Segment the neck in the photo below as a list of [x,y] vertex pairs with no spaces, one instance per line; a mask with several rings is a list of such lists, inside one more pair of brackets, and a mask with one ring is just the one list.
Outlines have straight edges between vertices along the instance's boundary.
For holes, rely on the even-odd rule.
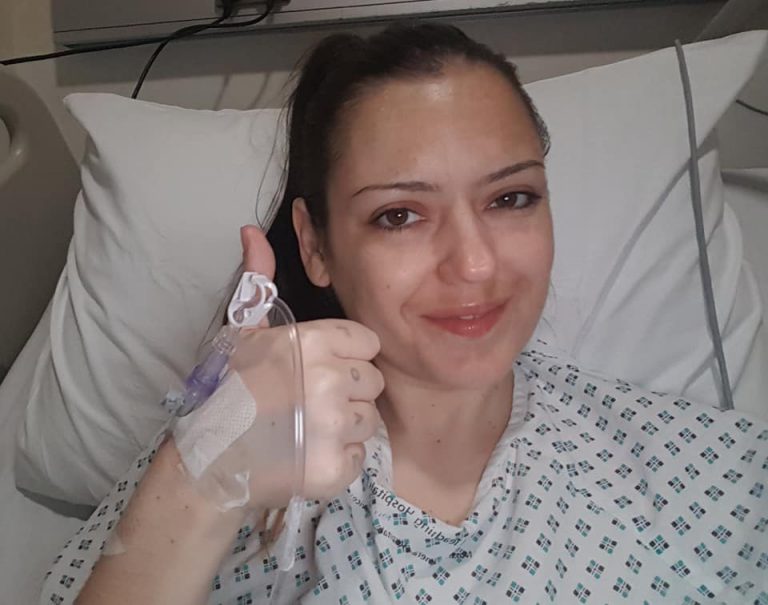
[[419,382],[391,367],[382,367],[381,370],[385,377],[386,389],[377,402],[379,410],[391,440],[403,440],[436,441],[446,438],[473,441],[478,434],[494,433],[500,436],[507,424],[512,405],[514,375],[511,370],[499,383],[479,389],[458,389]]

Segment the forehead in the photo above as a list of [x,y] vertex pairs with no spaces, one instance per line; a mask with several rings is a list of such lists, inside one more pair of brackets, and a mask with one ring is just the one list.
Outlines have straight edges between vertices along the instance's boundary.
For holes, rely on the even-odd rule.
[[450,177],[454,180],[486,173],[497,165],[542,158],[542,149],[536,129],[521,98],[504,76],[491,67],[462,63],[447,65],[439,75],[387,81],[369,89],[347,109],[343,116],[337,142],[337,158],[330,180],[343,188],[345,184],[363,186],[370,180],[408,176],[440,180]]

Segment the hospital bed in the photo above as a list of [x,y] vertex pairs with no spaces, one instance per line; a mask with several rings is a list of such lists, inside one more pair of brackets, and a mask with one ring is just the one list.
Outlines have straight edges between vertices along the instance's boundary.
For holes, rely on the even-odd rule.
[[[46,345],[48,313],[44,313],[65,262],[72,225],[72,209],[80,184],[78,168],[47,109],[30,88],[6,70],[0,70],[0,119],[5,122],[10,133],[9,153],[0,156],[0,318],[0,363],[8,367],[15,363],[0,387],[0,605],[22,605],[33,602],[44,572],[64,541],[74,534],[88,508],[35,494],[23,494],[17,489],[14,475],[15,433],[29,399],[29,372]],[[768,164],[755,168],[723,172],[726,199],[740,220],[746,259],[752,263],[757,286],[764,301],[768,299],[768,192]]]

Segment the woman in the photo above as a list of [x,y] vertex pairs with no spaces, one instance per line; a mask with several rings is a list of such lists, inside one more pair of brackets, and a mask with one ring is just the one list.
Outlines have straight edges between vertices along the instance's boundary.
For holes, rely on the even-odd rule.
[[[307,409],[307,497],[314,499],[305,516],[294,565],[278,596],[278,602],[331,603],[670,602],[759,602],[768,598],[764,503],[766,427],[759,422],[587,374],[540,343],[523,352],[542,313],[554,250],[544,165],[548,142],[546,130],[508,63],[454,28],[437,25],[394,26],[366,40],[346,35],[328,37],[307,59],[292,99],[289,169],[285,195],[269,238],[278,260],[276,282],[300,323]],[[41,602],[103,603],[267,603],[276,581],[276,561],[263,544],[270,538],[243,523],[287,502],[286,485],[267,484],[241,438],[196,480],[189,476],[182,431],[163,442],[148,469],[143,456],[64,551],[48,579]],[[278,332],[254,331],[239,348],[233,363],[228,402],[259,398],[249,356]],[[245,268],[272,274],[271,251],[256,229],[242,231]],[[250,480],[236,505],[221,506],[232,492],[222,475],[239,463]],[[99,544],[108,539],[104,554],[88,578]],[[203,409],[218,410],[217,394]]]

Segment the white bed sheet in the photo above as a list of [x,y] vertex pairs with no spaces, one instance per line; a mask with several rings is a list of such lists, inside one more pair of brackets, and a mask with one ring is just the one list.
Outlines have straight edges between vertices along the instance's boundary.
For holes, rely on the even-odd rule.
[[28,397],[29,374],[34,371],[37,359],[45,346],[48,327],[48,309],[11,370],[0,386],[0,401],[3,405],[0,409],[0,605],[31,605],[37,603],[44,574],[62,546],[74,533],[82,522],[78,519],[59,515],[45,507],[30,500],[17,491],[13,474],[15,441],[15,429],[24,411]]

